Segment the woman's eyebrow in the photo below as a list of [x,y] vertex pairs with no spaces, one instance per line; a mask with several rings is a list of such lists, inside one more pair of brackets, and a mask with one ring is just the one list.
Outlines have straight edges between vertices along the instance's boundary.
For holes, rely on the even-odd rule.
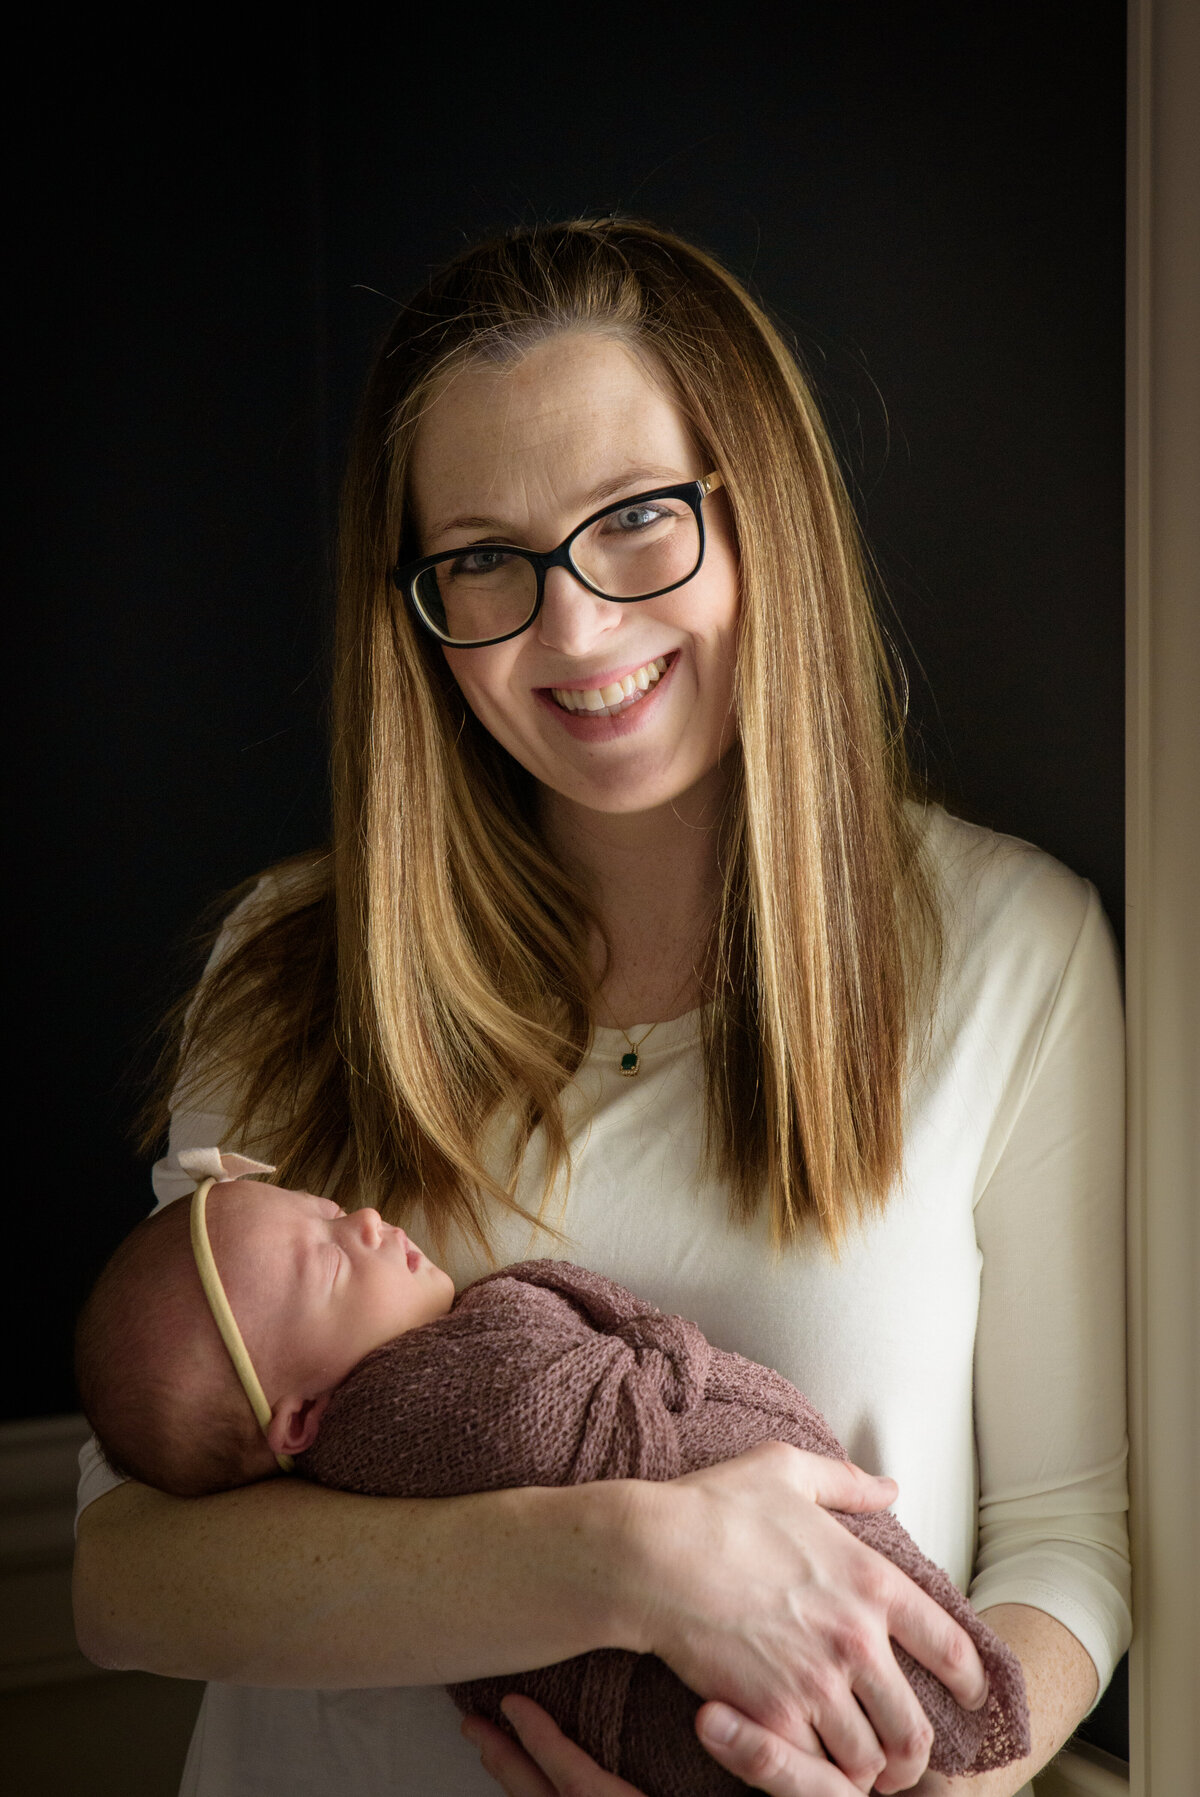
[[[691,477],[676,470],[643,466],[627,469],[618,475],[606,478],[580,494],[574,508],[581,518],[610,498],[684,481]],[[428,532],[430,542],[457,530],[479,530],[507,539],[516,535],[516,528],[508,521],[494,516],[462,514],[436,523]]]

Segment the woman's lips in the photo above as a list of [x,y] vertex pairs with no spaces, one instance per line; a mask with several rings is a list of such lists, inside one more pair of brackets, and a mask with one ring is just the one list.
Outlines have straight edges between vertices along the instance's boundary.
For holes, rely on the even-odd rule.
[[606,713],[568,712],[557,702],[549,688],[535,688],[535,697],[542,706],[550,711],[571,735],[582,741],[600,742],[624,736],[639,728],[656,705],[664,688],[669,685],[679,659],[678,650],[666,656],[667,665],[656,684],[649,688],[640,699],[611,716]]

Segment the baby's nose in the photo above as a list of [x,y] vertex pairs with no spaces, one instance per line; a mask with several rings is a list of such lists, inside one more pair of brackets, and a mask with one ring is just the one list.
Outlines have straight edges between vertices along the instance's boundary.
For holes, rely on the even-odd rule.
[[376,1209],[367,1207],[359,1211],[357,1215],[360,1220],[360,1228],[363,1239],[369,1242],[377,1242],[381,1239],[383,1232],[383,1224],[380,1214]]

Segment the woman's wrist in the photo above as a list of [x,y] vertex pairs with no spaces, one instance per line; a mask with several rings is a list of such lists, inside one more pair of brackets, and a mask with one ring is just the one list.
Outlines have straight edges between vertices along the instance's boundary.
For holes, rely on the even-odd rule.
[[662,1546],[671,1486],[642,1480],[627,1479],[596,1482],[545,1493],[549,1500],[547,1524],[556,1531],[565,1551],[565,1571],[570,1584],[563,1597],[575,1610],[589,1638],[585,1649],[611,1647],[640,1653],[654,1651],[650,1638],[651,1596],[657,1589],[663,1561]]
[[721,1522],[703,1486],[694,1487],[689,1479],[658,1481],[630,1479],[590,1487],[600,1500],[601,1512],[593,1525],[597,1556],[603,1554],[610,1588],[597,1599],[608,1607],[605,1625],[611,1635],[603,1644],[673,1659],[671,1643],[698,1621],[712,1627],[712,1619],[695,1610],[698,1560],[721,1552]]

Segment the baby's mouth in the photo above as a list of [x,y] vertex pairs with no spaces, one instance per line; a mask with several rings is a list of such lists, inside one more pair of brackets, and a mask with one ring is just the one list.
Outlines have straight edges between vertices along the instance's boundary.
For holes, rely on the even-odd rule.
[[574,715],[612,717],[638,703],[656,685],[667,670],[671,658],[659,656],[616,681],[599,688],[548,689],[555,702],[564,710]]

